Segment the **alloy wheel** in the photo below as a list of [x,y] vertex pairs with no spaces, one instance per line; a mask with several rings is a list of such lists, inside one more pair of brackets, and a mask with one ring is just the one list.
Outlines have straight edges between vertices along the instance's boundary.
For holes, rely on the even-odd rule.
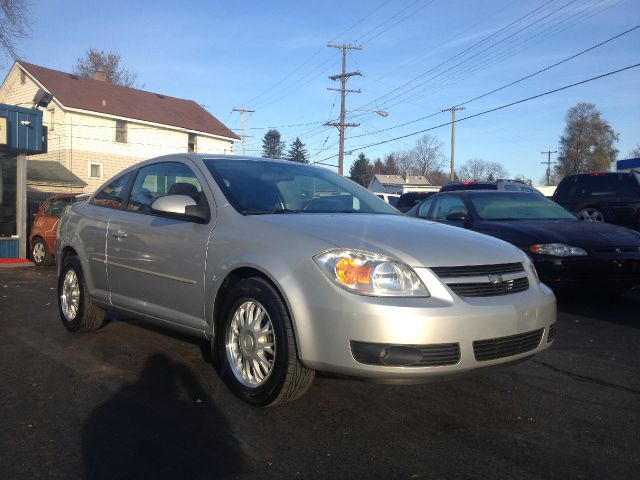
[[73,269],[69,269],[66,273],[63,282],[60,295],[60,303],[61,309],[65,317],[69,321],[73,321],[76,317],[78,312],[80,299],[80,287],[78,278],[76,273]]
[[34,244],[32,252],[32,258],[36,264],[41,264],[44,260],[46,255],[46,251],[44,246],[42,242],[38,241]]
[[577,215],[581,220],[601,222],[604,222],[604,216],[601,211],[595,208],[586,208],[579,211]]
[[226,343],[226,351],[228,362],[235,377],[244,387],[255,388],[261,386],[266,382],[273,370],[276,352],[275,347],[275,334],[272,322],[265,308],[258,302],[254,300],[248,300],[240,305],[233,314],[227,334]]

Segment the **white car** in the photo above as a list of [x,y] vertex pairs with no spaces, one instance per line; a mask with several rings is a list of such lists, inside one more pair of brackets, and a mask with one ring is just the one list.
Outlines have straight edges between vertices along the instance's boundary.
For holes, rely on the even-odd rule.
[[160,157],[130,167],[105,184],[88,201],[68,206],[60,222],[57,245],[59,310],[63,325],[70,331],[99,329],[108,308],[145,318],[209,340],[222,379],[246,402],[259,406],[283,403],[303,395],[318,370],[388,382],[420,382],[522,360],[549,347],[557,312],[554,294],[540,282],[528,255],[506,242],[459,228],[406,217],[359,185],[326,169],[287,161],[183,154]]

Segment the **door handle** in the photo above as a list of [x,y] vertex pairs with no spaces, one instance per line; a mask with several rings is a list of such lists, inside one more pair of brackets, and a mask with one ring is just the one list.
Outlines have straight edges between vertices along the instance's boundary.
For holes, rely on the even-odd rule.
[[115,238],[123,238],[127,237],[127,235],[124,231],[120,230],[119,230],[111,234]]

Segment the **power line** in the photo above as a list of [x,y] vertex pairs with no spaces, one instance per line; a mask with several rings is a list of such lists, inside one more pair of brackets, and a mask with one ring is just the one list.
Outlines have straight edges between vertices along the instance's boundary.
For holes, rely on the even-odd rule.
[[[565,63],[621,37],[638,29],[640,26],[636,26],[599,43],[561,60],[557,62],[518,79],[460,103],[455,106],[463,106],[519,83]],[[378,130],[378,132],[382,132],[406,126],[435,116],[441,113],[441,111],[437,111],[428,115],[397,125]],[[367,135],[355,135],[350,138],[358,138]]]
[[[458,119],[458,122],[474,118],[532,100],[561,91],[584,84],[638,67],[640,63],[638,63],[612,71],[577,82],[516,101]],[[393,138],[394,139],[359,146],[351,150],[360,150],[388,143],[395,140],[403,139],[452,124],[452,122],[447,122],[425,129]],[[320,160],[325,161],[335,157],[337,155],[333,155]]]

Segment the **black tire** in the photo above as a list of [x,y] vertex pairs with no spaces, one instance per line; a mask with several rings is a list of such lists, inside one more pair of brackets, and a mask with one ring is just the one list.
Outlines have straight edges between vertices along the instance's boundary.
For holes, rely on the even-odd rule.
[[34,264],[39,267],[52,265],[53,261],[53,258],[47,247],[46,243],[43,239],[38,237],[34,239],[33,244],[31,250],[31,259]]
[[[58,280],[58,306],[60,317],[64,326],[70,331],[74,332],[96,330],[102,326],[105,316],[105,310],[97,305],[89,296],[88,289],[83,273],[80,261],[76,256],[66,257],[62,266]],[[75,277],[77,285],[72,285]]]
[[[254,406],[269,406],[290,402],[302,396],[309,388],[313,380],[315,372],[306,368],[300,363],[290,317],[287,309],[281,297],[271,284],[259,277],[241,280],[230,289],[224,304],[221,322],[215,339],[218,369],[222,379],[239,398]],[[260,344],[259,340],[266,338],[274,344],[273,356],[267,355],[271,361],[269,372],[264,379],[252,385],[248,385],[249,380],[240,373],[237,367],[231,366],[234,345],[237,351],[243,350],[240,345],[241,333],[237,334],[238,342],[234,342],[229,338],[234,316],[241,306],[255,305],[259,312],[261,307],[265,314],[259,325],[269,329],[269,334],[261,336],[257,339],[252,336],[250,343],[255,353]]]

